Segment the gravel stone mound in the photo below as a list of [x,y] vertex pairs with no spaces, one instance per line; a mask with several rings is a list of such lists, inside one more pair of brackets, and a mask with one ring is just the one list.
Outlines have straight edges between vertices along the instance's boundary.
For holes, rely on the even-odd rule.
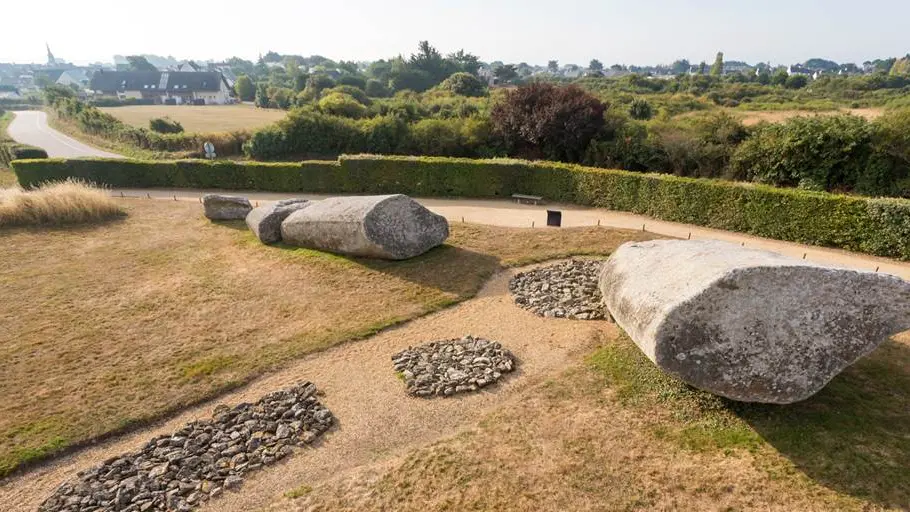
[[421,397],[448,396],[458,393],[474,392],[501,379],[504,374],[514,371],[516,363],[513,355],[498,343],[481,338],[475,338],[469,335],[462,338],[433,342],[415,347],[411,347],[392,356],[394,369],[402,375],[410,395]]
[[150,511],[188,511],[228,490],[240,488],[245,474],[270,465],[293,453],[292,447],[310,443],[331,427],[335,418],[317,399],[315,385],[305,382],[288,389],[268,394],[254,404],[243,403],[231,408],[225,405],[216,406],[211,419],[193,421],[172,434],[153,438],[139,451],[109,458],[99,466],[78,473],[77,478],[61,485],[39,508],[39,512],[76,511],[82,512],[97,511],[145,512]]
[[600,260],[572,260],[516,274],[510,282],[509,288],[517,305],[540,316],[584,320],[592,320],[603,319],[605,315],[601,294],[598,288],[598,278],[604,263]]

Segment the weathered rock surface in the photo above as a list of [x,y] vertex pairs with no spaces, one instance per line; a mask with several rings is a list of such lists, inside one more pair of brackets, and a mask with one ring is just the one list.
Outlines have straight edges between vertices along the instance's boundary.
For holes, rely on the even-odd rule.
[[476,391],[500,379],[504,373],[513,372],[515,365],[514,357],[498,343],[484,339],[467,336],[460,339],[433,342],[423,345],[409,348],[392,356],[394,369],[402,375],[409,394],[422,397],[439,396],[448,396],[459,393]]
[[651,241],[624,244],[608,260],[599,280],[606,308],[645,354],[662,369],[703,390],[741,401],[787,404],[805,399],[822,389],[836,374],[873,350],[890,335],[910,328],[910,283],[889,275],[826,267],[776,254],[717,241]]
[[243,220],[252,209],[252,207],[248,199],[243,197],[226,195],[212,194],[207,194],[202,197],[205,216],[211,220]]
[[310,203],[307,199],[287,199],[275,203],[271,205],[257,207],[251,210],[247,215],[245,220],[247,225],[260,241],[266,244],[276,243],[281,241],[281,223],[293,212],[307,207]]
[[415,257],[443,243],[448,236],[448,224],[445,218],[431,212],[409,197],[402,195],[343,197],[325,199],[293,213],[282,223],[281,234],[284,242],[293,245],[354,256],[399,260]]
[[330,411],[321,405],[315,396],[316,388],[312,383],[302,383],[290,389],[268,394],[254,404],[244,403],[231,408],[221,405],[215,408],[212,419],[192,422],[172,434],[153,438],[138,452],[112,457],[99,466],[78,473],[77,478],[60,486],[39,508],[40,512],[74,511],[121,511],[125,512],[168,511],[188,511],[228,490],[240,488],[245,474],[273,464],[294,452],[292,446],[310,443],[332,426],[334,419]]
[[533,312],[539,316],[585,320],[604,319],[603,305],[598,285],[598,277],[603,265],[602,260],[572,260],[516,274],[510,282],[509,288],[517,305],[522,308]]

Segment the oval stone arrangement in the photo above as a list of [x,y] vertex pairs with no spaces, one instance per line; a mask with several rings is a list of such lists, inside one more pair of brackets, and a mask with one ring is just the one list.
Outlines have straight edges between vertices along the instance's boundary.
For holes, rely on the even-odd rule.
[[600,292],[598,288],[598,278],[604,263],[600,260],[571,260],[516,274],[510,282],[509,288],[517,305],[538,315],[549,318],[564,318],[582,320],[595,320],[604,318],[604,309]]
[[216,407],[212,419],[193,421],[172,434],[153,438],[139,451],[109,458],[101,465],[79,473],[77,478],[60,486],[39,508],[39,512],[76,511],[121,511],[125,512],[170,511],[188,511],[206,501],[241,485],[245,474],[272,464],[293,453],[292,446],[310,443],[331,427],[334,421],[333,414],[316,399],[316,386],[307,382],[288,389],[268,394],[254,404],[244,403],[231,408],[224,405]]
[[470,336],[466,336],[460,339],[437,341],[415,347],[411,347],[392,356],[394,368],[402,376],[410,395],[421,397],[448,396],[459,393],[476,391],[501,379],[504,374],[513,371],[515,367],[515,357],[497,342]]

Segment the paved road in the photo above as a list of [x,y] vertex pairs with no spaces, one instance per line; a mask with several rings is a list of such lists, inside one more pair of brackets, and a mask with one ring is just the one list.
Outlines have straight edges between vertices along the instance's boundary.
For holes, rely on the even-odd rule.
[[52,129],[48,126],[46,113],[41,111],[18,111],[8,128],[8,134],[18,142],[43,148],[50,157],[90,157],[123,158],[123,156],[103,151],[87,145]]
[[[763,238],[737,233],[678,223],[662,221],[634,214],[572,205],[549,204],[545,206],[519,205],[509,201],[497,200],[415,198],[432,211],[444,216],[452,223],[463,222],[512,227],[530,227],[545,228],[548,209],[560,210],[562,214],[562,227],[599,226],[640,230],[644,227],[647,232],[679,238],[706,239],[721,240],[776,252],[797,258],[803,258],[823,264],[893,274],[910,281],[910,263],[840,250],[824,248]],[[111,195],[159,199],[199,201],[204,192],[218,192],[187,189],[165,189],[143,190],[115,189]],[[223,193],[248,197],[255,204],[293,197],[320,199],[328,196],[305,194],[297,195],[250,191],[228,191]]]

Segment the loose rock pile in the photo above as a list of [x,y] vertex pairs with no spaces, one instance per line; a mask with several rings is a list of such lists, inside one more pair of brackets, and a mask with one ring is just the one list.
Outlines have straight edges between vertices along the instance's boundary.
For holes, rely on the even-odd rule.
[[476,391],[500,379],[504,373],[513,371],[515,364],[513,355],[499,344],[485,339],[467,336],[463,338],[433,342],[405,350],[392,356],[394,367],[403,377],[409,394],[422,397],[437,396],[447,396],[459,393]]
[[269,394],[254,404],[243,403],[232,408],[223,405],[216,407],[212,419],[192,422],[172,434],[153,438],[139,451],[110,458],[100,466],[78,473],[78,479],[63,484],[38,508],[42,512],[73,511],[107,511],[140,512],[165,510],[188,511],[211,498],[218,497],[224,490],[240,487],[244,474],[272,464],[292,453],[292,446],[310,443],[329,428],[334,420],[332,414],[315,398],[316,386],[310,383],[304,383],[289,389]]
[[510,281],[509,288],[518,306],[541,316],[585,320],[604,319],[604,310],[598,285],[598,279],[604,261],[594,260],[572,260],[524,272],[519,273]]

